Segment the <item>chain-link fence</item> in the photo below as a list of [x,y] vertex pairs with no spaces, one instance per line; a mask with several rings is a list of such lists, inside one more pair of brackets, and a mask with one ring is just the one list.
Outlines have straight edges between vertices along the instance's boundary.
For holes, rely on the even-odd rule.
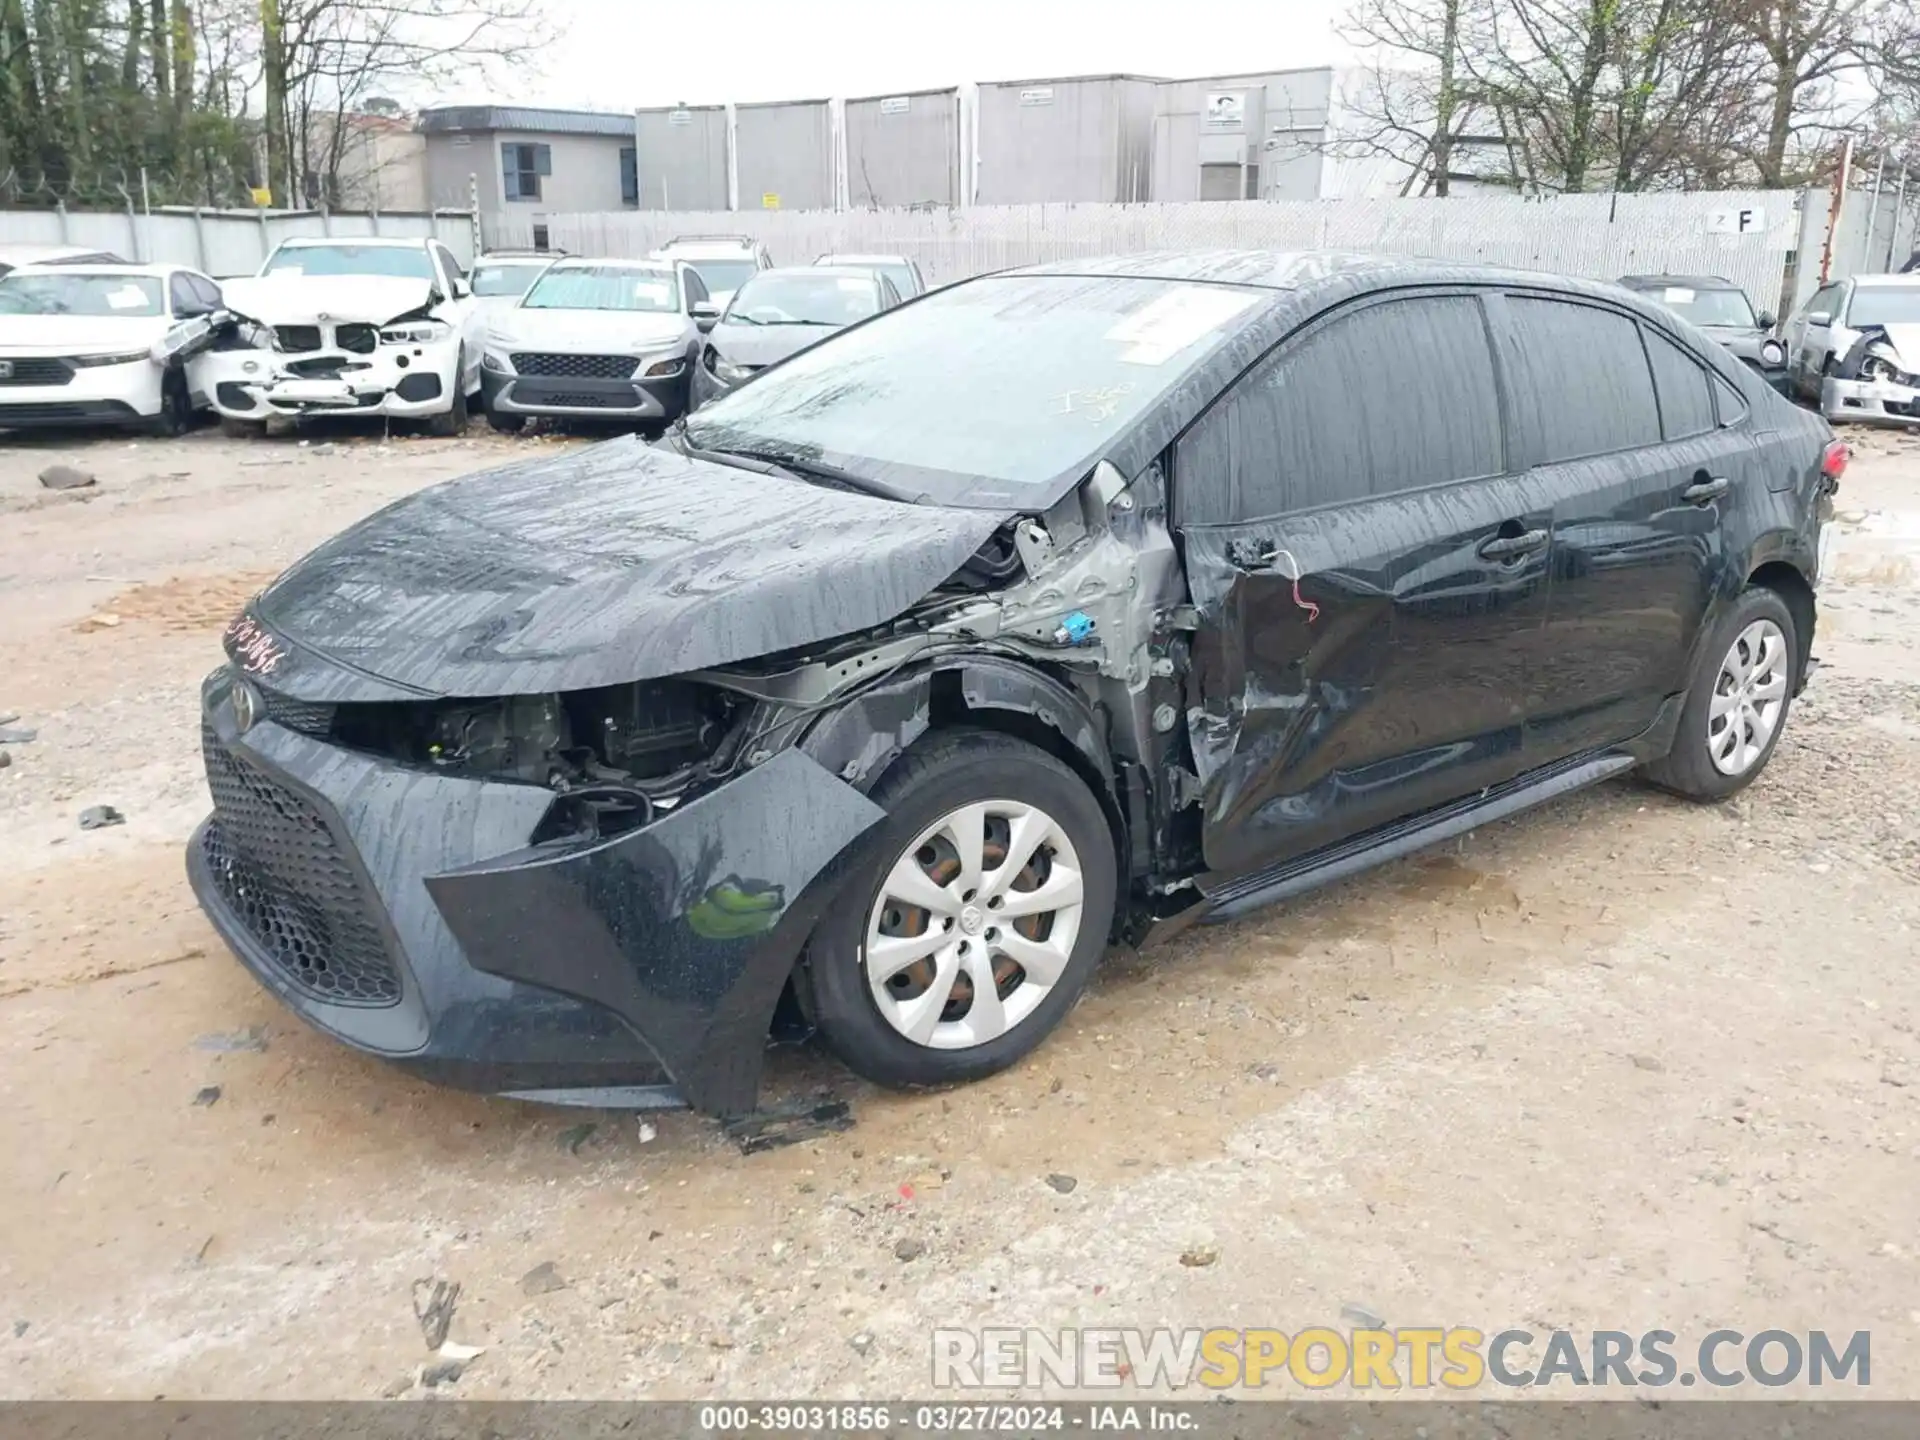
[[[1001,268],[1119,252],[1208,248],[1328,249],[1407,254],[1609,279],[1636,273],[1716,274],[1738,282],[1762,309],[1781,305],[1789,266],[1806,243],[1803,219],[1816,217],[1815,239],[1823,240],[1827,201],[1823,192],[1739,191],[1522,198],[1504,194],[1447,198],[1100,205],[1056,205],[832,212],[749,211],[712,213],[633,212],[485,218],[488,245],[532,245],[539,239],[575,254],[638,256],[682,233],[748,234],[766,244],[778,264],[805,264],[824,252],[859,251],[907,255],[937,283]],[[1850,247],[1840,262],[1879,268],[1888,236]],[[1881,223],[1912,231],[1910,211],[1900,217],[1890,199],[1881,206]],[[1819,246],[1798,269],[1819,268]]]

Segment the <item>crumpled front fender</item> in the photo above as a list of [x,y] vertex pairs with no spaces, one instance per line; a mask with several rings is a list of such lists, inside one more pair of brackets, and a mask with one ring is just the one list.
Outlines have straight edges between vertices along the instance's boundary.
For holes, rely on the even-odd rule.
[[723,1117],[749,1113],[755,1105],[769,1024],[794,960],[847,870],[850,848],[885,816],[879,807],[801,752],[789,750],[640,830],[580,847],[536,847],[425,879],[427,888],[476,969],[582,998],[613,1010],[652,1048],[691,1106]]

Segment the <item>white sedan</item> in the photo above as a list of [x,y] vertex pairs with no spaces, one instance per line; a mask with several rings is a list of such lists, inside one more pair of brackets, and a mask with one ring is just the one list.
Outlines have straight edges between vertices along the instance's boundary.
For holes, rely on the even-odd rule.
[[0,428],[13,429],[102,424],[142,427],[167,436],[183,433],[206,402],[208,350],[228,323],[220,287],[200,272],[168,265],[62,263],[18,268],[0,278]]
[[528,417],[544,416],[631,421],[655,429],[687,412],[691,375],[702,345],[692,309],[707,299],[706,287],[690,265],[658,261],[562,259],[547,268],[515,307],[493,317],[484,361],[483,384],[488,420],[498,431],[518,431]]

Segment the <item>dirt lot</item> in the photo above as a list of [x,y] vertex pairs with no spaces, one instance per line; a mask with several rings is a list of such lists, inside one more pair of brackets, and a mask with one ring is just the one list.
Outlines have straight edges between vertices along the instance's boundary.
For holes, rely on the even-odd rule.
[[[852,1131],[745,1157],[705,1119],[549,1111],[432,1089],[312,1035],[258,990],[199,916],[182,875],[182,844],[207,804],[197,753],[196,690],[231,610],[301,550],[395,495],[556,442],[476,434],[463,441],[106,441],[0,445],[0,711],[35,729],[0,779],[0,1396],[366,1397],[403,1392],[427,1355],[412,1304],[416,1280],[458,1281],[452,1338],[485,1348],[454,1389],[462,1397],[926,1395],[931,1325],[1336,1324],[1349,1304],[1403,1325],[1873,1331],[1873,1396],[1920,1398],[1920,1005],[1913,982],[1920,874],[1920,441],[1867,436],[1840,498],[1847,524],[1816,650],[1823,663],[1765,779],[1733,805],[1701,810],[1619,783],[1241,924],[1110,960],[1093,992],[1030,1065],[944,1096],[885,1095],[802,1050],[772,1058],[774,1099],[830,1088],[853,1103]],[[92,490],[43,492],[35,475],[56,459],[97,472]],[[124,826],[82,832],[78,812],[104,802],[126,812]],[[548,1262],[564,1285],[523,1281]]]

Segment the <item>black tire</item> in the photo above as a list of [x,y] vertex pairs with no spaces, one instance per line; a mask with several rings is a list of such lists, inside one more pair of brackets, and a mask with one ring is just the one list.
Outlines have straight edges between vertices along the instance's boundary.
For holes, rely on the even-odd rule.
[[147,432],[159,438],[178,438],[184,436],[193,426],[194,412],[189,385],[184,370],[177,365],[168,367],[163,376],[161,395],[161,408],[157,414],[146,422]]
[[[857,869],[812,937],[798,989],[824,1043],[855,1072],[876,1083],[896,1087],[928,1086],[979,1079],[1013,1065],[1039,1045],[1075,1004],[1106,947],[1114,914],[1117,872],[1112,831],[1105,813],[1084,782],[1061,761],[1030,744],[992,731],[954,730],[930,734],[895,762],[871,794],[889,816],[863,844]],[[1078,930],[1059,976],[1031,1011],[996,1037],[964,1048],[940,1049],[915,1042],[884,1018],[867,981],[865,949],[868,924],[888,872],[926,828],[964,805],[1013,798],[1044,811],[1063,831],[1080,863],[1082,890]],[[1012,987],[1026,983],[1022,971]]]
[[519,434],[525,429],[526,416],[511,414],[503,414],[489,410],[486,416],[489,426],[500,434]]
[[256,440],[264,437],[267,429],[266,422],[223,416],[219,420],[219,428],[222,435],[232,439],[247,440]]
[[[1644,774],[1653,784],[1689,799],[1708,802],[1723,800],[1744,788],[1764,771],[1787,725],[1799,679],[1802,643],[1791,611],[1777,591],[1750,585],[1721,619],[1702,651],[1684,703],[1672,750],[1666,757],[1645,767]],[[1749,628],[1762,621],[1771,621],[1784,636],[1786,653],[1783,660],[1785,688],[1774,725],[1757,757],[1736,774],[1727,773],[1714,764],[1710,748],[1711,706],[1721,681],[1722,669],[1737,641]]]
[[430,435],[441,438],[454,438],[464,435],[469,428],[471,416],[465,384],[464,346],[457,354],[453,378],[453,398],[451,408],[445,413],[431,417],[426,423],[426,430]]

